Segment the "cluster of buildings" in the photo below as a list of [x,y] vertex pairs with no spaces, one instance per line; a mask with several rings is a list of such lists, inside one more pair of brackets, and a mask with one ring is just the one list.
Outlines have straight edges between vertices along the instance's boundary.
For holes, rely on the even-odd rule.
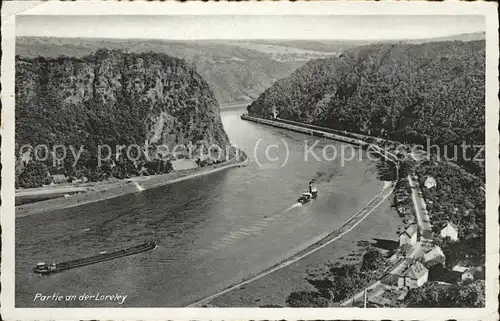
[[395,191],[395,203],[396,209],[398,213],[403,220],[403,222],[407,222],[409,219],[413,219],[414,215],[413,205],[410,194],[407,189],[408,188],[400,188]]
[[[400,262],[398,266],[387,275],[382,281],[386,285],[397,288],[402,293],[407,293],[408,289],[418,288],[422,286],[428,281],[429,275],[429,269],[438,265],[445,266],[446,260],[445,255],[440,247],[433,244],[432,239],[432,234],[429,230],[420,232],[417,224],[412,222],[404,231],[400,233],[399,240],[399,249],[395,255],[395,261]],[[453,267],[451,273],[458,277],[456,281],[467,282],[471,282],[479,278],[484,278],[484,267],[472,267],[466,262],[461,262]],[[458,229],[456,225],[449,221],[440,231],[441,238],[449,238],[453,241],[458,241]]]
[[[432,232],[425,230],[419,233],[419,229],[417,223],[412,223],[400,234],[399,239],[400,251],[396,254],[405,259],[401,263],[392,273],[390,278],[392,285],[396,285],[400,288],[406,287],[409,288],[416,288],[421,286],[427,282],[430,268],[439,264],[445,266],[446,258],[441,248],[433,244],[432,239]],[[449,237],[454,241],[458,241],[458,229],[453,223],[449,222],[441,231],[441,237]]]
[[[412,221],[399,235],[399,246],[396,252],[389,260],[394,268],[389,268],[390,272],[381,279],[381,284],[383,291],[371,297],[369,301],[377,306],[393,306],[395,300],[404,300],[410,289],[421,287],[429,281],[429,272],[432,268],[432,279],[442,284],[463,283],[472,282],[477,279],[484,279],[485,271],[483,266],[476,266],[471,262],[464,261],[457,264],[450,270],[445,269],[446,257],[442,249],[434,243],[434,236],[432,232],[428,216],[423,216],[421,225],[414,222],[415,214],[410,207],[410,192],[404,187],[395,192],[395,201],[397,209],[404,222]],[[459,228],[452,222],[447,222],[439,232],[440,237],[455,242],[459,240]],[[422,185],[428,189],[436,187],[436,180],[428,176]],[[424,206],[423,211],[427,211]]]
[[[445,266],[446,258],[441,248],[433,243],[433,233],[429,230],[420,230],[419,225],[414,222],[408,225],[399,235],[399,251],[395,254],[401,263],[394,269],[386,279],[388,285],[395,286],[408,289],[420,287],[428,281],[429,275],[429,269],[437,265]],[[452,241],[458,241],[458,227],[450,221],[440,231],[441,238],[448,238]],[[396,202],[400,215],[408,214],[403,204],[407,203],[407,199],[410,197],[409,192],[403,189],[396,196]],[[424,183],[425,188],[432,188],[436,186],[435,178],[427,177]]]

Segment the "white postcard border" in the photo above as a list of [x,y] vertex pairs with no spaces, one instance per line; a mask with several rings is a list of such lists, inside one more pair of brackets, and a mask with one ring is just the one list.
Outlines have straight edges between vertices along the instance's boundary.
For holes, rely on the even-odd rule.
[[[483,2],[329,2],[324,1],[310,2],[289,2],[211,3],[193,2],[189,3],[169,2],[122,2],[108,1],[104,2],[84,1],[65,2],[55,1],[44,2],[20,1],[3,2],[2,15],[2,67],[1,71],[2,91],[2,155],[1,224],[2,228],[1,309],[3,318],[9,320],[53,320],[76,319],[150,320],[167,319],[183,320],[212,319],[339,319],[417,319],[498,320],[498,279],[499,247],[498,204],[499,170],[498,155],[499,137],[497,128],[499,115],[498,92],[498,21],[496,4]],[[76,15],[184,15],[188,14],[211,15],[384,15],[483,15],[486,19],[486,147],[486,197],[486,247],[486,307],[477,309],[457,308],[408,309],[384,308],[367,310],[356,308],[144,308],[14,308],[14,249],[15,220],[14,209],[14,95],[15,15],[52,15],[56,14]]]

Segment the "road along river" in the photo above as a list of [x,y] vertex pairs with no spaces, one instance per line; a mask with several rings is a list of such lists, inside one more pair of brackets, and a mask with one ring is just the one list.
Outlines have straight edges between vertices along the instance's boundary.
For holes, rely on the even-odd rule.
[[[320,160],[313,157],[304,158],[305,149],[318,138],[245,121],[239,118],[244,109],[229,109],[221,112],[224,125],[232,143],[246,151],[254,161],[248,165],[97,203],[16,219],[16,307],[169,307],[189,305],[261,272],[305,249],[340,226],[361,209],[381,191],[383,184],[377,178],[376,163],[368,159],[363,151],[357,150],[355,160],[344,161],[337,157],[333,160],[323,158],[323,146],[330,145],[324,155],[332,157],[334,147],[340,152],[341,143],[323,140],[313,148]],[[31,269],[39,261],[59,262],[119,249],[142,242],[152,237],[160,242],[157,250],[46,276],[35,275]],[[299,205],[296,201],[312,178],[317,178],[318,198],[307,204]],[[85,299],[85,295],[127,295],[125,301]],[[54,294],[65,297],[61,301],[40,300],[41,295],[50,296]]]

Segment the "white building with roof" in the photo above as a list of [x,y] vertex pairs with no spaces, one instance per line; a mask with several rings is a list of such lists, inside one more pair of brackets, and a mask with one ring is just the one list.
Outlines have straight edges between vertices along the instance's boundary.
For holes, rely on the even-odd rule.
[[436,180],[432,177],[431,176],[427,177],[424,183],[424,185],[427,189],[435,187],[437,183],[436,184]]
[[453,265],[452,271],[460,273],[464,273],[465,272],[471,267],[469,262],[465,261],[459,261],[454,267]]
[[418,237],[418,227],[416,223],[413,223],[407,227],[400,235],[400,246],[402,246],[406,244],[414,245],[417,243]]
[[434,246],[431,250],[425,253],[423,257],[423,261],[426,266],[433,266],[438,264],[442,264],[444,267],[446,260],[446,258],[442,250],[439,246]]
[[398,281],[398,288],[406,287],[411,288],[416,288],[420,287],[426,283],[428,279],[428,270],[423,264],[417,261],[411,265],[399,276]]
[[446,226],[442,229],[440,233],[442,238],[444,238],[448,237],[453,241],[458,241],[459,237],[458,236],[458,227],[454,224],[452,222],[448,222]]

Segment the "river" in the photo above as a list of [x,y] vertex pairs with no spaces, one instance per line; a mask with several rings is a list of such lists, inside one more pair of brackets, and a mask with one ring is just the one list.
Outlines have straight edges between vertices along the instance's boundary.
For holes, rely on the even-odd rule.
[[[332,156],[334,146],[340,152],[341,143],[323,140],[314,148],[320,160],[310,156],[306,162],[304,158],[306,143],[310,146],[317,138],[293,132],[244,121],[239,118],[245,109],[230,109],[221,111],[224,126],[232,143],[246,151],[254,160],[248,166],[223,171],[169,185],[92,204],[16,219],[16,307],[168,307],[185,306],[256,274],[307,247],[339,226],[361,208],[381,190],[382,182],[377,179],[376,162],[366,159],[364,152],[357,151],[356,160],[348,161],[342,166],[341,159],[327,160],[322,157],[322,147],[328,144],[326,156]],[[152,237],[160,243],[157,249],[139,254],[45,276],[34,274],[31,269],[38,261],[55,262],[71,260],[140,243]],[[318,198],[300,206],[296,201],[312,177],[317,178]],[[128,295],[124,302],[105,300],[80,300],[80,295],[85,294],[115,294]],[[49,296],[55,294],[65,297],[60,301],[34,299],[37,293]],[[268,149],[269,158],[264,157],[266,146],[277,145]]]

